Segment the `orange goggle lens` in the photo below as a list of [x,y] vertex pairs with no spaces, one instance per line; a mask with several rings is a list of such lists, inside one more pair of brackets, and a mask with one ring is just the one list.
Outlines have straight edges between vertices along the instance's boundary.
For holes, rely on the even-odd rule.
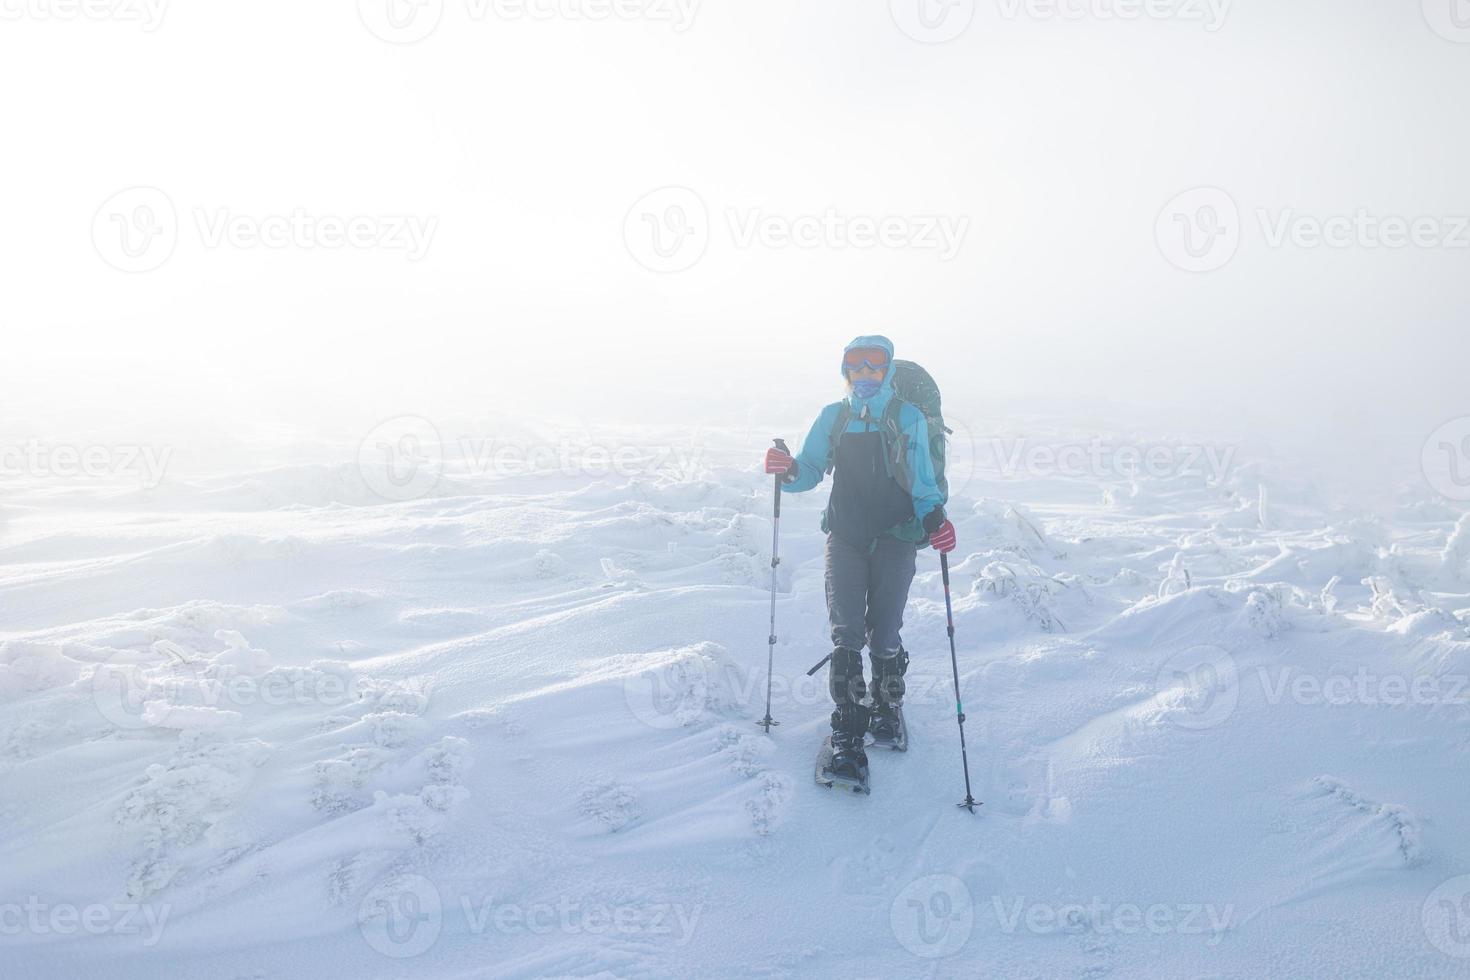
[[845,369],[857,369],[865,365],[876,370],[885,370],[889,361],[889,357],[886,351],[880,348],[856,348],[845,352],[843,361]]

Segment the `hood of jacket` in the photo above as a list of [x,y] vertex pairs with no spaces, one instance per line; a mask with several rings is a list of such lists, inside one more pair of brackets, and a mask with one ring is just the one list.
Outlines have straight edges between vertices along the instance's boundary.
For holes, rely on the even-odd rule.
[[[863,335],[855,338],[844,349],[844,355],[849,351],[860,348],[880,348],[888,353],[888,365],[878,391],[872,396],[866,399],[857,397],[850,389],[846,398],[854,418],[862,418],[866,409],[868,418],[875,419],[880,417],[893,395],[892,382],[894,367],[894,345],[887,337],[880,335]],[[844,382],[848,381],[844,362],[839,366]]]

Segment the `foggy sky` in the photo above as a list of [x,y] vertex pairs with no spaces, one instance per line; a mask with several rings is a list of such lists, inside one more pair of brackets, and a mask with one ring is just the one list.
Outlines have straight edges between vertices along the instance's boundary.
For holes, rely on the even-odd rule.
[[[540,410],[569,404],[617,415],[657,417],[691,392],[743,414],[751,403],[836,398],[835,354],[852,334],[879,331],[932,367],[953,398],[1126,402],[1167,421],[1183,413],[1337,443],[1347,455],[1376,440],[1415,452],[1427,431],[1465,410],[1470,230],[1457,246],[1272,246],[1272,229],[1288,217],[1432,218],[1447,238],[1470,206],[1463,94],[1470,90],[1470,46],[1439,35],[1418,3],[1228,4],[1218,31],[1184,17],[1105,19],[1110,3],[1064,3],[1072,20],[1005,2],[978,3],[967,30],[942,45],[907,37],[887,2],[705,2],[684,31],[660,19],[517,18],[447,0],[437,30],[413,45],[376,38],[351,4],[177,5],[151,31],[126,20],[58,20],[40,0],[15,1],[0,26],[6,133],[2,410],[12,430],[66,419],[241,419],[308,429],[319,420],[419,411]],[[437,224],[420,259],[391,248],[209,245],[209,229],[235,215],[249,223],[299,210],[311,217],[414,216]],[[967,231],[952,259],[921,247],[741,244],[739,229],[760,216],[790,226],[829,214],[857,220],[963,221]],[[164,191],[178,215],[177,245],[157,269],[124,273],[99,254],[93,222],[113,194],[136,185]],[[1169,262],[1155,235],[1162,208],[1184,190],[1220,188],[1239,207],[1238,250],[1220,269],[1188,273]],[[651,191],[670,186],[691,190],[708,211],[705,252],[689,269],[657,273],[640,264],[625,232],[630,210]]]

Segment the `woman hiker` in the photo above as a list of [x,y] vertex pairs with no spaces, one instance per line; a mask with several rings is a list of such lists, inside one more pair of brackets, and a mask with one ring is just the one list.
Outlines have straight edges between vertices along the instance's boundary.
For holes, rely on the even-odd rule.
[[[826,596],[833,646],[828,686],[835,705],[831,718],[831,759],[821,767],[824,777],[867,789],[866,733],[871,733],[875,744],[892,746],[907,744],[900,711],[909,656],[899,636],[919,548],[926,543],[942,553],[954,550],[955,530],[943,511],[944,498],[935,476],[926,417],[918,407],[898,399],[893,390],[893,344],[883,335],[858,336],[845,348],[841,366],[847,397],[822,409],[795,458],[778,448],[766,450],[765,472],[783,475],[783,491],[810,491],[832,472],[833,485],[821,527],[827,534],[825,557]],[[861,650],[867,645],[872,667],[872,687],[865,686]]]

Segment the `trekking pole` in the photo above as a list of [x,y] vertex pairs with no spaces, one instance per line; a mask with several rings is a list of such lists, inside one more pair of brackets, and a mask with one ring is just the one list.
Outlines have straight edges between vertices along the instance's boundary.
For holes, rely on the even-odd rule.
[[955,637],[947,553],[941,552],[941,566],[947,617],[947,628],[950,646],[956,701],[956,705],[966,789],[966,799],[956,805],[973,812],[976,805],[983,805],[972,796],[968,767],[968,762],[964,731],[965,715],[963,711],[960,690],[955,643]]
[[[771,718],[771,700],[774,648],[777,641],[775,626],[778,554],[780,507],[784,473],[774,475],[773,535],[771,569],[770,626],[768,641],[768,678],[765,717],[757,724],[762,726],[768,735],[771,727],[780,723]],[[789,450],[782,439],[774,439],[774,446],[789,455]]]

